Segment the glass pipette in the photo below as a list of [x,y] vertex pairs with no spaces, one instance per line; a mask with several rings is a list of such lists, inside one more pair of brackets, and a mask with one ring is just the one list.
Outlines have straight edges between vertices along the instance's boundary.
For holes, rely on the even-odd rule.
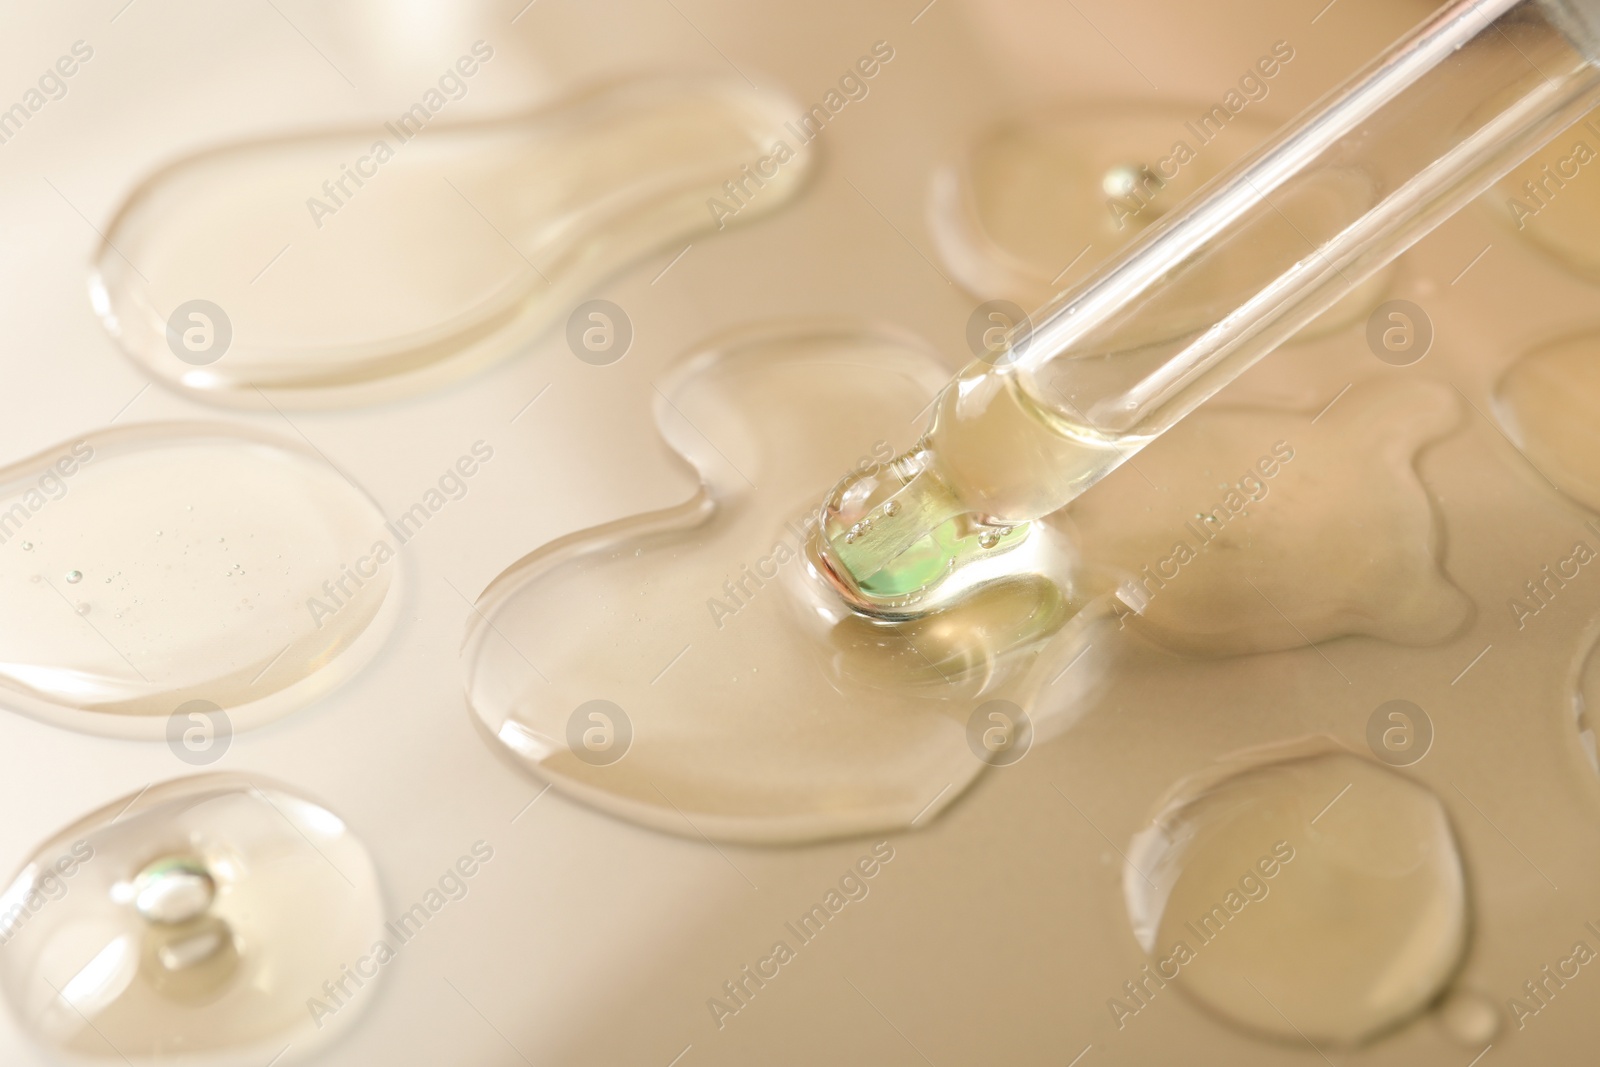
[[813,567],[857,611],[884,618],[917,617],[939,609],[996,572],[992,559],[1027,540],[1029,522],[1056,511],[1089,488],[1600,103],[1600,0],[1463,0],[1447,5],[1232,169],[1219,176],[1081,284],[1060,296],[960,373],[935,401],[928,431],[916,446],[881,469],[847,478],[824,501]]

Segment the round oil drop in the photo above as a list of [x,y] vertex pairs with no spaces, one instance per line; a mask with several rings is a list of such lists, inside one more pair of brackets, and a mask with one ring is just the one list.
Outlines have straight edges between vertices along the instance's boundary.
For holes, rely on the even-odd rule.
[[[124,737],[161,738],[174,711],[197,693],[228,711],[234,729],[246,729],[294,709],[346,678],[380,647],[397,612],[395,539],[372,500],[307,447],[274,435],[208,423],[130,425],[93,433],[0,469],[0,513],[18,515],[35,548],[26,556],[0,552],[0,690],[8,707],[71,728]],[[70,492],[31,508],[40,476],[71,466]],[[185,511],[195,492],[204,491],[210,505],[198,514]],[[235,608],[241,594],[250,597],[252,611]],[[93,586],[94,597],[70,595]]]
[[1128,854],[1123,885],[1135,936],[1152,958],[1146,981],[1124,998],[1122,1009],[1134,1014],[1173,987],[1219,1017],[1243,1028],[1304,1046],[1307,1040],[1320,1047],[1357,1045],[1398,1026],[1434,1002],[1460,961],[1466,943],[1468,916],[1462,861],[1443,806],[1430,790],[1394,770],[1342,750],[1304,748],[1269,759],[1258,758],[1181,787],[1150,827],[1136,835]]
[[370,979],[352,980],[347,965],[371,955],[385,938],[376,872],[364,847],[335,814],[273,782],[234,775],[204,775],[159,784],[114,802],[62,831],[30,856],[4,893],[0,987],[28,1036],[56,1057],[70,1062],[151,1065],[174,1062],[267,1063],[290,1047],[279,1063],[298,1062],[323,1047],[354,1020],[370,996]]

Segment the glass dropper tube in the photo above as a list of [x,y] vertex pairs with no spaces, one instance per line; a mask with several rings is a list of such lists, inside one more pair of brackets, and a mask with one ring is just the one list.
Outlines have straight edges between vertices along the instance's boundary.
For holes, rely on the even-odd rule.
[[1232,169],[1216,178],[1084,281],[1012,331],[1009,344],[970,364],[938,397],[928,432],[915,448],[880,472],[842,482],[823,506],[818,558],[839,592],[859,611],[901,617],[933,610],[965,584],[948,580],[973,562],[1022,540],[1026,523],[1064,507],[1600,102],[1600,0],[1461,0],[1446,6]]

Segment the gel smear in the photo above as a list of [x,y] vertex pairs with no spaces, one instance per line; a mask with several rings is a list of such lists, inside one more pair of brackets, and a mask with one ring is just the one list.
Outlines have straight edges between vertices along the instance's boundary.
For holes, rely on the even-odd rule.
[[[376,975],[350,977],[349,965],[371,953],[385,935],[377,876],[365,848],[337,815],[273,782],[234,775],[206,775],[161,783],[108,805],[64,830],[34,851],[1,897],[0,987],[23,1030],[60,1061],[84,1065],[193,1063],[221,1067],[300,1062],[343,1033],[375,993],[365,988]],[[344,983],[337,1006],[326,1003],[328,982]]]
[[1034,553],[1021,574],[986,583],[952,608],[925,619],[898,622],[848,613],[815,570],[816,490],[846,471],[872,471],[896,454],[895,443],[871,436],[876,427],[909,429],[947,375],[936,358],[913,340],[850,324],[788,325],[751,330],[713,343],[662,384],[655,418],[667,442],[698,472],[702,488],[683,505],[570,535],[527,556],[495,579],[476,604],[463,652],[468,701],[490,735],[530,770],[570,794],[616,814],[671,832],[741,841],[796,841],[925,824],[996,758],[1023,758],[1014,740],[1044,738],[1058,728],[1033,700],[1067,715],[1094,683],[1099,664],[1087,636],[1106,611],[1082,589],[1060,537],[1041,527],[1011,552]]
[[234,729],[243,729],[298,708],[347,678],[382,645],[397,611],[400,566],[395,556],[399,543],[372,500],[310,449],[277,437],[219,424],[141,424],[88,434],[0,470],[0,704],[73,729],[138,738],[164,738],[171,714],[191,700],[226,710]]
[[[1136,835],[1128,852],[1123,884],[1135,936],[1152,959],[1149,991],[1158,998],[1167,981],[1208,1011],[1236,1025],[1304,1048],[1361,1044],[1409,1019],[1433,1002],[1455,971],[1466,947],[1468,920],[1466,883],[1455,837],[1441,803],[1428,788],[1373,761],[1339,750],[1306,745],[1298,753],[1254,754],[1212,776],[1182,785],[1149,828]],[[1122,1006],[1131,1013],[1143,1007],[1130,997]]]
[[[438,120],[419,133],[402,119],[360,130],[270,140],[207,151],[160,170],[133,193],[109,226],[91,278],[91,297],[105,327],[131,357],[156,378],[217,404],[321,406],[365,402],[430,386],[501,358],[565,316],[592,285],[651,251],[680,244],[702,230],[750,220],[780,207],[799,190],[812,155],[782,131],[792,111],[784,100],[745,87],[686,80],[617,84],[517,118],[449,126]],[[712,198],[726,205],[722,217],[707,207]]]

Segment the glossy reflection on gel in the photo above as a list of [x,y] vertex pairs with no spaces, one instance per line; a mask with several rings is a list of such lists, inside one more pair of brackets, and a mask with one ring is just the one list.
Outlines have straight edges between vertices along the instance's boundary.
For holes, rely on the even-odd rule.
[[[220,1067],[299,1062],[332,1040],[351,1023],[374,994],[366,978],[346,979],[348,964],[371,953],[383,934],[381,898],[369,854],[336,814],[270,781],[234,775],[205,775],[162,783],[108,805],[64,830],[34,852],[0,898],[5,949],[0,955],[0,987],[23,1030],[59,1060],[79,1064],[198,1064]],[[346,986],[336,1005],[327,1003],[329,980]]]

